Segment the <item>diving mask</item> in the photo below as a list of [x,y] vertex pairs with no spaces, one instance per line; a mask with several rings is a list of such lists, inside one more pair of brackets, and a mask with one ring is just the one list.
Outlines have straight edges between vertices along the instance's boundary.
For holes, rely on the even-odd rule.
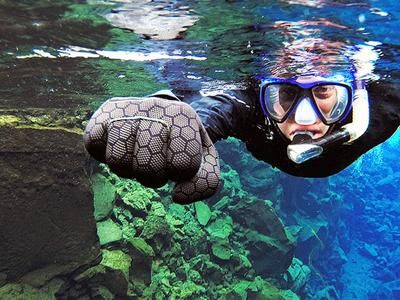
[[331,125],[344,120],[351,108],[353,94],[351,85],[341,82],[336,82],[322,79],[315,80],[315,77],[308,77],[302,76],[289,79],[270,78],[263,81],[261,85],[261,95],[260,93],[261,106],[266,116],[278,123],[283,123],[293,112],[295,115],[295,119],[298,124],[309,125],[316,121],[317,116],[325,125]]

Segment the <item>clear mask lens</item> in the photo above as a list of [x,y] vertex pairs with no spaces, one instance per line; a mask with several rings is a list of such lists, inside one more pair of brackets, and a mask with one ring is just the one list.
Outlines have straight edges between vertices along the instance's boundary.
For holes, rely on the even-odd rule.
[[338,121],[343,115],[347,106],[349,100],[349,96],[347,88],[343,86],[339,85],[320,85],[312,88],[312,92],[314,100],[320,112],[324,117],[327,122],[330,123]]
[[315,106],[319,111],[325,120],[325,122],[330,124],[339,121],[346,111],[350,97],[348,88],[342,85],[336,84],[319,84],[309,89],[304,89],[296,85],[283,83],[273,83],[266,86],[264,90],[264,101],[265,107],[269,114],[275,121],[280,122],[287,117],[293,106],[303,98],[302,95],[310,96]]

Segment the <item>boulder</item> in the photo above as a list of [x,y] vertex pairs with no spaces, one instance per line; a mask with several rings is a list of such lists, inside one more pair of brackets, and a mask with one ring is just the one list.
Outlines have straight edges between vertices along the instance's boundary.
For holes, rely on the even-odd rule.
[[222,260],[228,260],[230,259],[232,254],[231,249],[231,248],[228,241],[224,240],[218,240],[217,242],[213,243],[211,247],[212,251],[212,254],[216,257]]
[[206,230],[210,235],[212,239],[227,239],[232,234],[233,230],[233,222],[231,217],[229,216],[220,216],[219,218],[208,226],[207,226]]
[[91,177],[92,186],[94,197],[94,213],[96,221],[100,221],[105,219],[111,214],[116,196],[116,192],[114,186],[110,183],[106,177],[100,174],[96,174]]
[[106,245],[110,243],[117,242],[119,242],[122,238],[122,229],[114,222],[110,219],[108,219],[108,220],[100,222],[97,223],[97,231],[101,245]]
[[294,250],[294,245],[289,241],[283,244],[281,241],[270,236],[264,235],[253,230],[249,230],[245,236],[247,241],[246,243],[246,247],[250,252],[250,258],[253,264],[254,269],[258,274],[266,276],[279,275],[286,271],[292,261]]
[[100,254],[100,250],[93,213],[93,199],[89,179],[85,170],[88,160],[83,148],[81,135],[61,130],[18,129],[9,127],[0,127],[0,134],[0,199],[0,234],[1,238],[0,257],[0,273],[2,277],[6,276],[8,282],[14,281],[29,272],[39,269],[51,270],[51,276],[68,273],[83,265],[91,264]]
[[294,257],[292,263],[289,267],[284,277],[286,279],[288,288],[295,292],[300,292],[308,281],[309,281],[311,274],[311,270],[308,266],[304,265],[302,261]]
[[207,224],[211,217],[211,211],[208,205],[203,202],[199,201],[194,204],[195,208],[196,216],[199,223],[204,226],[207,225]]
[[134,282],[147,285],[150,284],[152,276],[152,264],[155,254],[151,246],[142,238],[131,238],[126,245],[126,246],[132,259],[130,274],[130,279]]
[[250,253],[249,257],[251,260],[257,274],[269,276],[281,274],[288,268],[292,261],[295,248],[295,244],[290,234],[287,233],[280,219],[276,214],[269,201],[264,201],[248,197],[229,207],[229,212],[235,222],[239,223],[243,228],[247,228],[244,232],[243,244]]

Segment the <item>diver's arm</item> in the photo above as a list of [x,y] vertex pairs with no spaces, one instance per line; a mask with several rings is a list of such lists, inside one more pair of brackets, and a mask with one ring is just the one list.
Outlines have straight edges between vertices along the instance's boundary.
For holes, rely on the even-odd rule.
[[247,91],[228,91],[213,95],[207,95],[191,103],[192,106],[199,116],[208,134],[213,142],[226,138],[230,136],[236,137],[240,137],[241,133],[246,129],[254,111],[254,105],[252,102],[254,100]]
[[396,123],[397,126],[400,126],[400,84],[389,83],[383,82],[377,81],[379,82],[374,82],[368,85],[368,90],[370,99],[371,113],[372,117],[375,116],[380,118],[387,123]]

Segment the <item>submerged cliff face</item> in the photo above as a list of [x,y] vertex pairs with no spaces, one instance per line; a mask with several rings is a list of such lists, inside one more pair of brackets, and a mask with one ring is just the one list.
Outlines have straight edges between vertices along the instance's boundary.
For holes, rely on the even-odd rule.
[[79,267],[93,263],[100,254],[100,250],[95,228],[95,221],[91,218],[93,211],[91,189],[86,167],[88,158],[85,154],[81,144],[81,135],[61,130],[18,129],[11,127],[0,127],[0,138],[2,142],[0,146],[0,199],[0,234],[1,238],[0,257],[0,272],[6,281],[14,281],[18,279],[29,282],[38,281],[40,276],[52,276],[71,273]]

